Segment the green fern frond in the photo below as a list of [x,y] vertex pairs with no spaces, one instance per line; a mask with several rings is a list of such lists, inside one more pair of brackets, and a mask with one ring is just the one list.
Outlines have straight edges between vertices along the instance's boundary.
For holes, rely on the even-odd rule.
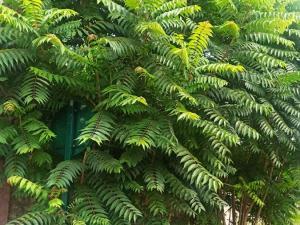
[[20,224],[24,224],[24,221],[26,221],[25,223],[28,225],[37,225],[35,224],[42,225],[51,225],[56,222],[56,218],[54,215],[47,213],[49,212],[40,211],[42,212],[36,211],[38,212],[30,212],[20,217],[10,221],[5,225],[13,225]]
[[120,161],[116,159],[107,152],[101,151],[91,150],[87,150],[86,153],[86,162],[89,167],[94,171],[97,173],[101,172],[114,173],[120,173],[123,169],[122,165]]
[[162,4],[152,12],[152,14],[153,16],[158,15],[164,12],[166,12],[179,8],[183,7],[187,5],[187,1],[185,0],[172,0],[170,1],[166,1],[168,2],[163,1],[163,4]]
[[26,18],[25,18],[15,11],[1,4],[0,7],[0,22],[1,22],[16,29],[21,32],[25,32],[29,33],[30,32],[34,34],[37,34],[30,24],[27,23]]
[[212,25],[207,21],[205,22],[199,22],[197,26],[193,31],[191,36],[189,38],[190,41],[188,43],[188,50],[192,52],[195,52],[195,54],[202,55],[204,50],[207,48],[209,39],[212,35]]
[[[142,216],[142,213],[133,205],[128,197],[115,185],[108,184],[100,182],[96,179],[94,180],[89,180],[90,184],[93,186],[96,191],[98,198],[100,198],[102,202],[104,202],[107,207],[112,212],[129,222],[135,222],[138,218]],[[115,206],[118,205],[118,207]]]
[[290,19],[274,18],[258,18],[260,19],[253,20],[247,24],[245,25],[245,29],[247,29],[247,32],[260,32],[271,33],[280,34],[284,33],[287,28],[294,22],[294,19]]
[[294,49],[294,47],[295,43],[292,41],[275,34],[258,32],[259,33],[252,33],[248,34],[245,36],[246,40],[253,41],[264,44],[274,44],[281,45],[288,48],[293,49]]
[[194,210],[199,213],[205,210],[205,209],[198,196],[197,192],[185,186],[177,177],[172,174],[168,172],[167,172],[165,176],[166,176],[166,182],[169,186],[171,190],[172,193],[176,195],[179,199],[182,199],[186,201],[190,204],[190,207]]
[[102,204],[92,190],[84,188],[85,189],[79,189],[76,193],[76,197],[74,201],[71,205],[72,205],[71,210],[72,211],[82,219],[85,223],[93,225],[110,225],[111,223],[108,217],[108,214]]
[[163,21],[164,19],[180,17],[186,17],[193,16],[197,14],[197,12],[201,11],[201,7],[198,5],[187,5],[189,6],[185,6],[170,10],[166,12],[164,12],[159,15],[155,18],[158,21]]
[[33,55],[32,55],[25,49],[4,49],[0,50],[0,73],[3,74],[6,72],[9,72],[14,71],[19,68],[21,68],[26,65],[33,60]]
[[6,126],[8,127],[4,127],[0,129],[0,144],[8,144],[8,141],[14,140],[13,139],[17,134],[17,133],[16,129],[12,126]]
[[135,28],[137,33],[144,34],[146,32],[151,35],[158,35],[163,36],[167,34],[165,32],[161,25],[157,22],[153,21],[154,22],[141,22],[138,24],[137,24]]
[[144,181],[145,181],[147,185],[146,187],[148,191],[153,191],[155,190],[161,193],[164,192],[165,184],[165,179],[162,173],[161,172],[161,168],[158,166],[153,164],[146,167],[144,177]]
[[251,127],[247,124],[242,121],[237,121],[235,124],[235,128],[238,134],[243,135],[241,136],[247,137],[251,139],[258,140],[260,138],[260,134],[253,128]]
[[229,19],[235,17],[238,12],[238,10],[236,6],[232,0],[213,0],[214,4],[218,7],[220,11],[222,16],[226,19]]
[[156,216],[163,216],[167,214],[167,208],[165,203],[163,199],[163,196],[155,192],[151,192],[149,198],[149,203],[148,207],[151,214],[151,215]]
[[111,85],[104,89],[103,92],[105,95],[109,96],[108,100],[105,103],[107,108],[116,107],[120,107],[129,106],[137,104],[137,105],[141,104],[147,106],[148,106],[147,102],[145,98],[141,96],[137,96],[132,94],[133,91],[129,88],[124,85]]
[[21,134],[14,139],[12,143],[13,147],[17,152],[19,154],[26,154],[34,151],[41,148],[41,144],[39,141],[39,137],[33,135],[28,132],[24,131],[22,131]]
[[65,188],[69,187],[70,185],[81,172],[83,170],[83,166],[80,162],[76,161],[67,160],[60,163],[52,170],[49,177],[48,177],[46,186],[48,187]]
[[245,68],[243,66],[239,65],[233,65],[226,63],[218,63],[214,64],[209,64],[201,66],[197,68],[196,67],[196,72],[202,73],[200,72],[218,73],[224,73],[228,72],[231,73],[235,73],[244,72],[245,70]]
[[32,182],[22,177],[18,176],[11,176],[13,177],[9,177],[7,181],[10,185],[15,186],[22,191],[28,195],[28,196],[33,197],[37,200],[40,201],[46,201],[48,198],[48,191],[43,188],[44,187],[40,185]]
[[20,90],[20,97],[24,99],[24,103],[27,104],[32,103],[30,102],[35,102],[39,104],[45,104],[49,98],[49,92],[48,88],[49,84],[48,81],[42,78],[35,75],[29,74],[24,78],[24,80],[22,86]]
[[48,166],[52,164],[52,156],[48,153],[44,151],[34,151],[33,155],[32,156],[31,161],[36,165],[40,167],[44,165]]
[[261,118],[259,119],[259,123],[260,131],[261,129],[264,133],[265,134],[272,138],[275,134],[274,128],[271,125],[265,118]]
[[47,24],[51,26],[55,25],[65,19],[67,19],[75,16],[79,14],[73,10],[69,9],[63,9],[51,8],[53,9],[45,10],[45,15],[41,23],[41,27],[42,26],[46,24]]
[[21,8],[22,6],[24,16],[28,19],[33,26],[39,26],[37,25],[41,22],[43,15],[43,8],[44,6],[42,0],[22,0],[21,3]]
[[133,39],[131,39],[124,37],[104,37],[99,39],[93,44],[108,45],[112,50],[114,52],[119,56],[123,56],[132,55],[138,51],[137,44]]
[[156,121],[149,119],[144,119],[133,123],[129,124],[122,127],[116,131],[115,138],[126,145],[131,145],[139,147],[141,147],[145,150],[155,146],[156,144],[156,138],[159,134],[159,128]]
[[239,60],[247,64],[247,65],[257,67],[257,65],[260,65],[263,69],[263,67],[272,68],[286,68],[287,64],[283,61],[271,56],[267,54],[257,52],[253,51],[241,51],[237,53],[238,59]]
[[60,75],[54,74],[47,71],[46,70],[35,67],[30,67],[30,72],[46,80],[50,83],[57,84],[61,84],[67,86],[73,87],[77,87],[81,85],[81,82],[71,77]]
[[41,36],[33,40],[33,45],[37,47],[39,47],[46,44],[50,44],[54,47],[58,49],[59,49],[61,54],[65,54],[64,53],[66,49],[66,48],[59,38],[54,34],[47,34],[43,36]]
[[30,118],[31,117],[24,119],[24,120],[21,125],[24,130],[30,133],[35,136],[39,137],[39,142],[42,144],[47,142],[55,137],[55,134],[42,122],[34,118]]
[[4,166],[5,170],[4,172],[6,177],[18,176],[22,177],[24,176],[26,172],[27,166],[26,158],[23,156],[18,155],[12,152],[10,152],[6,157]]
[[146,156],[145,152],[139,150],[131,149],[127,149],[127,150],[123,152],[120,158],[120,162],[123,164],[125,164],[126,163],[128,167],[133,167],[137,166],[137,164],[141,162]]
[[81,130],[81,132],[77,139],[78,140],[80,144],[90,141],[94,141],[99,145],[100,145],[105,141],[109,140],[112,130],[114,126],[114,122],[112,118],[104,112],[98,112],[87,122],[87,126]]
[[222,182],[216,177],[212,176],[201,164],[197,158],[191,154],[188,150],[181,146],[178,146],[175,153],[180,159],[180,163],[183,164],[183,168],[186,172],[188,175],[187,174],[187,179],[197,187],[200,187],[206,184],[208,184],[208,188],[217,192],[218,189],[222,186]]

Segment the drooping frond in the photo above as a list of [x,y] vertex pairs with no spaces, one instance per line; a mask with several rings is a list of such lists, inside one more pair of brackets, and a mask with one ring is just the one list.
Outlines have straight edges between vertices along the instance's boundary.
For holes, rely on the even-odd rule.
[[[92,184],[96,191],[97,196],[101,199],[101,201],[105,203],[106,207],[112,212],[118,215],[126,220],[130,222],[133,221],[133,222],[137,220],[138,218],[142,216],[142,214],[139,209],[138,209],[133,205],[128,197],[115,185],[107,184],[103,183],[98,180],[92,180],[91,179],[90,184]],[[114,206],[118,205],[118,207]]]
[[30,212],[20,217],[15,219],[8,222],[7,225],[24,224],[24,221],[26,221],[26,224],[31,225],[37,225],[35,224],[44,225],[52,225],[56,220],[56,219],[55,215],[51,214],[47,213],[49,212],[41,211],[42,212],[36,211],[38,212]]
[[0,50],[0,74],[4,74],[5,72],[9,72],[14,71],[17,69],[21,68],[26,65],[33,60],[33,55],[32,55],[25,49],[4,49]]
[[76,193],[76,197],[73,203],[72,204],[71,210],[79,216],[85,223],[93,225],[110,225],[111,223],[108,217],[108,214],[102,204],[97,197],[93,191],[94,190],[86,189],[79,189]]
[[83,167],[81,163],[77,161],[73,161],[69,160],[71,161],[64,161],[58,164],[51,172],[49,178],[48,176],[47,185],[49,187],[66,188],[70,186],[70,185],[80,173],[82,171]]
[[78,138],[76,139],[78,140],[80,144],[84,143],[88,141],[94,141],[99,145],[100,145],[105,141],[109,140],[112,130],[114,126],[114,122],[111,117],[104,112],[98,112],[87,122],[87,126],[83,129],[82,129],[80,134]]
[[18,176],[11,176],[13,177],[9,177],[7,181],[10,185],[15,186],[22,191],[25,192],[28,196],[33,197],[37,200],[39,201],[43,201],[47,200],[48,196],[48,191],[43,188],[44,187],[40,185],[32,182],[22,177]]
[[107,152],[101,151],[91,150],[87,150],[86,154],[87,154],[86,162],[89,167],[94,171],[97,173],[101,172],[114,173],[120,173],[123,169],[123,167],[119,160],[118,160],[111,155]]

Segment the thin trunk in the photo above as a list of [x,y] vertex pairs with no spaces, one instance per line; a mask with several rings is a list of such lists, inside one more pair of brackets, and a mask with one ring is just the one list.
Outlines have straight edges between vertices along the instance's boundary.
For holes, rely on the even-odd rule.
[[221,212],[221,213],[220,217],[221,215],[222,224],[225,225],[226,225],[225,214],[224,207]]
[[243,210],[244,206],[244,200],[245,202],[244,197],[245,196],[242,196],[240,206],[239,213],[239,217],[238,224],[241,225],[242,217]]
[[236,201],[235,196],[235,192],[233,189],[232,194],[232,224],[235,225],[236,225]]
[[[261,215],[262,209],[264,207],[260,207],[255,217],[255,219],[253,225],[257,225],[259,219]],[[269,175],[269,181],[271,181],[273,174],[274,169],[274,165],[272,163],[271,169]],[[266,198],[268,194],[269,188],[266,188],[262,201],[265,202]]]

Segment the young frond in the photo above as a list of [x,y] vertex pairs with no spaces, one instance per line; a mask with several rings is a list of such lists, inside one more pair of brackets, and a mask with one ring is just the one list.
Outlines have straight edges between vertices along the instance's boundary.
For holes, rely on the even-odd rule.
[[41,22],[43,15],[43,8],[44,6],[42,0],[22,0],[21,3],[21,8],[22,6],[24,16],[29,20],[31,24],[36,26]]
[[212,25],[207,21],[205,22],[199,22],[197,26],[193,31],[191,36],[189,37],[190,41],[188,43],[188,50],[192,52],[192,54],[201,55],[202,55],[204,50],[207,48],[209,39],[212,35]]
[[50,172],[50,175],[47,180],[47,187],[55,187],[60,189],[63,188],[68,188],[70,185],[81,172],[83,170],[83,166],[80,162],[76,161],[67,160],[60,163]]
[[82,144],[85,143],[89,141],[94,141],[99,145],[100,145],[105,141],[109,140],[109,138],[113,129],[114,125],[114,121],[113,120],[109,115],[104,112],[98,112],[87,122],[87,126],[81,130],[81,132],[77,139],[81,145]]
[[182,120],[186,122],[198,120],[200,119],[200,116],[196,113],[190,111],[186,109],[184,105],[180,103],[177,103],[175,108],[174,109],[170,109],[170,115],[174,115],[177,116],[177,121],[178,121]]

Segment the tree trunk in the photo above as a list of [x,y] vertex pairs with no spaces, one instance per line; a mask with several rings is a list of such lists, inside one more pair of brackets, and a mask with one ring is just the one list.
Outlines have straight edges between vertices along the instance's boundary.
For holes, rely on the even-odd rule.
[[[1,186],[0,187],[0,194],[1,198],[0,207],[0,225],[4,225],[7,223],[9,211],[10,193],[10,188],[8,184],[6,183],[5,183]],[[3,169],[3,164],[4,164],[2,160],[0,158],[0,170],[2,173]]]
[[[257,225],[259,219],[261,215],[262,209],[264,207],[260,207],[255,217],[255,219],[253,225]],[[273,174],[274,169],[274,165],[272,164],[269,175],[269,181],[271,181]],[[266,188],[262,201],[265,202],[266,198],[268,194],[269,188]]]
[[232,225],[236,225],[236,201],[235,196],[235,192],[233,189],[232,194]]

